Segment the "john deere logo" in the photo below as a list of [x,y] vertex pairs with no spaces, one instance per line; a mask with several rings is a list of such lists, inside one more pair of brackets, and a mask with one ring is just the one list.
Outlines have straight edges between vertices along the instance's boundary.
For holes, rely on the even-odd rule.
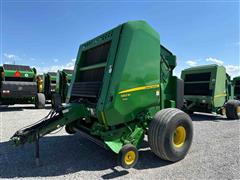
[[28,77],[28,74],[25,74],[25,77]]

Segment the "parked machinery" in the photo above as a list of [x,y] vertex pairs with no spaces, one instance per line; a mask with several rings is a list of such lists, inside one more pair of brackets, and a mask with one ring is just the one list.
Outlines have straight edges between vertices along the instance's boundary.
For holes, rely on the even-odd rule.
[[71,82],[73,71],[74,70],[64,69],[62,70],[58,70],[56,78],[56,87],[54,95],[53,93],[52,103],[52,107],[58,106],[59,104],[64,103],[66,102],[66,98],[69,87]]
[[67,104],[51,111],[48,116],[41,121],[16,132],[11,139],[18,145],[28,142],[36,142],[36,157],[38,161],[39,155],[38,145],[39,138],[65,125],[67,133],[74,133],[77,131],[83,136],[103,147],[110,149],[118,155],[120,164],[125,168],[129,168],[134,166],[138,159],[138,149],[143,141],[145,133],[148,137],[148,141],[152,152],[162,159],[174,162],[183,159],[186,155],[191,145],[193,134],[192,120],[187,114],[175,107],[181,105],[183,83],[171,74],[176,65],[176,56],[161,45],[159,35],[153,28],[143,21],[131,21],[121,25],[85,43],[80,46],[76,62],[73,76],[67,99]]
[[38,92],[37,88],[36,77],[36,69],[34,68],[30,68],[29,66],[21,65],[3,64],[3,66],[0,66],[0,92],[1,90],[0,97],[0,103],[6,105],[34,103],[36,108],[44,108],[45,104],[45,98],[44,94]]
[[36,79],[37,85],[37,89],[38,93],[43,93],[43,75],[37,75]]
[[240,76],[236,76],[238,77],[233,78],[232,82],[233,86],[234,99],[240,100]]
[[48,73],[44,73],[43,76],[43,93],[45,94],[46,100],[52,100],[52,96],[55,92],[56,84],[56,79],[57,73],[55,72],[46,72]]
[[185,109],[188,113],[192,113],[196,111],[201,112],[224,114],[226,113],[227,119],[239,119],[240,115],[240,101],[236,100],[233,100],[233,89],[230,77],[226,72],[225,67],[217,65],[205,65],[203,66],[199,66],[193,67],[183,70],[181,76],[184,81],[184,89]]

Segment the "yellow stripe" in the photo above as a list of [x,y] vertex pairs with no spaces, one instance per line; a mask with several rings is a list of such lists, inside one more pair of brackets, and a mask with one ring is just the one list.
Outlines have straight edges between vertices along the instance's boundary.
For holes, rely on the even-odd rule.
[[157,88],[161,87],[160,86],[159,84],[154,84],[156,85],[151,85],[138,87],[125,90],[119,92],[118,94],[128,93],[131,92],[143,90]]
[[226,93],[222,93],[222,94],[215,95],[214,98],[225,96],[226,96]]
[[105,116],[103,111],[102,110],[101,114],[104,125],[107,126]]

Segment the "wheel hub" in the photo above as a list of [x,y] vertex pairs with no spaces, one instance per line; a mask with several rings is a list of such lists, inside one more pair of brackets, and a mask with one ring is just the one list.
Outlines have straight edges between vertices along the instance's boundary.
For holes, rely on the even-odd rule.
[[124,160],[127,165],[132,165],[130,164],[134,163],[136,156],[134,151],[131,151],[127,152],[124,158]]
[[186,129],[182,126],[178,126],[175,130],[174,134],[173,135],[172,142],[173,140],[173,145],[178,148],[182,147],[185,142],[186,136]]
[[240,106],[238,106],[236,112],[237,110],[237,115],[239,119],[240,117]]

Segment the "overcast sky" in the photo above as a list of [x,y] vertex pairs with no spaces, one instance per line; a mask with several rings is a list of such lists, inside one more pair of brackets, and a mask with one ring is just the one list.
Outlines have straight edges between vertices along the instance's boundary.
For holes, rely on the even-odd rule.
[[225,65],[229,74],[235,76],[240,74],[239,59],[239,50],[240,46],[239,35],[239,1],[233,1],[209,2],[199,1],[192,3],[187,1],[169,2],[150,2],[148,1],[140,3],[135,1],[121,2],[115,3],[108,1],[99,2],[99,1],[84,2],[76,1],[26,1],[20,1],[3,0],[1,3],[1,63],[8,63],[25,64],[37,67],[41,72],[65,68],[72,68],[76,57],[79,45],[84,42],[116,26],[129,20],[145,20],[157,30],[160,35],[161,43],[174,53],[177,57],[178,66],[175,71],[175,74],[179,75],[182,69],[192,66],[215,63]]

